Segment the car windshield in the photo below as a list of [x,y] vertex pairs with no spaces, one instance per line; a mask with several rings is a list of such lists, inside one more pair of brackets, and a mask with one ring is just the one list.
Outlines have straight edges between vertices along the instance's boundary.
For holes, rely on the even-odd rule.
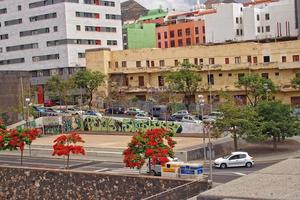
[[231,156],[231,155],[227,155],[222,158],[227,159]]

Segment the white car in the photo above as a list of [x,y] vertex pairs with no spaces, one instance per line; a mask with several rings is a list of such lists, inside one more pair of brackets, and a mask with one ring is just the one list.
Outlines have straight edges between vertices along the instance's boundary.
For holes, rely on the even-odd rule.
[[211,112],[209,115],[203,116],[203,121],[206,122],[214,122],[218,119],[222,119],[223,117],[222,115],[224,114],[220,112]]
[[135,119],[140,119],[149,120],[153,119],[145,112],[140,112],[142,113],[139,113],[135,115]]
[[190,113],[186,110],[181,110],[179,111],[175,112],[177,113],[173,113],[173,115],[187,115]]
[[182,122],[195,123],[199,124],[203,122],[200,120],[195,119],[193,116],[187,115],[183,117],[181,121]]
[[229,155],[219,158],[214,161],[214,166],[218,168],[224,169],[228,167],[247,167],[249,168],[253,166],[254,164],[254,162],[253,157],[249,156],[250,155],[246,152],[232,152],[231,155]]

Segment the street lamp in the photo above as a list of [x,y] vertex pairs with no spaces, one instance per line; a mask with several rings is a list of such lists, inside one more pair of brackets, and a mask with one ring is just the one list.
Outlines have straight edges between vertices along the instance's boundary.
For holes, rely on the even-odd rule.
[[27,107],[27,112],[26,123],[27,129],[29,126],[29,110],[30,102],[30,98],[25,98],[25,100]]
[[[203,95],[198,95],[199,101],[199,105],[201,109],[201,117],[202,115],[201,120],[202,120],[203,123],[204,108],[204,106],[205,100]],[[202,127],[203,139],[203,149],[204,159],[204,163],[206,160],[206,150],[205,139],[205,135],[204,124],[202,123]]]

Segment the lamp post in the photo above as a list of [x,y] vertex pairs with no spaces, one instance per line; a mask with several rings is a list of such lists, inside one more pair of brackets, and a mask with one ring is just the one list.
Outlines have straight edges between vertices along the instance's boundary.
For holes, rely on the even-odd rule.
[[206,151],[205,138],[206,134],[205,136],[205,131],[203,122],[204,108],[204,102],[205,104],[204,96],[202,95],[198,95],[199,100],[199,104],[201,111],[202,128],[203,136],[203,148],[204,162],[206,161]]
[[208,141],[209,149],[209,179],[212,183],[213,178],[212,180],[212,150],[211,135],[210,130],[212,127],[212,121],[209,121],[208,127],[207,131],[208,129],[209,143]]
[[27,106],[27,110],[26,123],[26,127],[29,128],[29,112],[30,98],[25,98],[25,101]]

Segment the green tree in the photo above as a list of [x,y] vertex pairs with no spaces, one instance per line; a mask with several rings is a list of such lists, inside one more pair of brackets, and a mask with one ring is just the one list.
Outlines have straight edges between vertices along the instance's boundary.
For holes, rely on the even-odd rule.
[[292,136],[300,134],[300,124],[297,120],[292,114],[292,110],[289,105],[286,105],[278,101],[262,101],[257,105],[256,109],[259,116],[259,128],[262,136],[266,138],[273,138],[273,148],[275,152],[277,149],[277,143],[280,138],[292,137]]
[[291,83],[294,88],[300,88],[300,74],[297,74],[295,78],[291,80]]
[[62,101],[65,105],[66,104],[68,96],[69,95],[71,94],[71,90],[74,89],[75,86],[72,78],[67,79],[63,79],[59,76],[55,75],[56,76],[51,76],[51,77],[47,82],[46,86],[49,92],[51,92],[56,95],[58,95],[60,101],[60,105],[62,105]]
[[195,99],[195,95],[199,89],[202,78],[199,73],[197,73],[198,66],[190,64],[185,62],[181,64],[179,68],[174,71],[173,71],[166,73],[165,78],[166,76],[166,82],[168,83],[169,89],[172,92],[182,94],[184,95],[184,101],[187,108],[188,110],[191,103],[194,103]]
[[105,79],[105,75],[99,71],[83,70],[79,71],[74,75],[74,81],[77,88],[80,88],[85,89],[88,94],[89,103],[89,107],[91,110],[92,105],[93,95],[94,93],[97,89],[99,87],[104,83]]
[[276,92],[276,88],[272,80],[264,78],[256,74],[247,74],[239,79],[239,80],[236,84],[237,87],[245,89],[245,93],[250,104],[251,105],[255,107],[258,103],[260,101],[266,99],[268,99],[270,94],[272,94]]
[[225,132],[229,132],[232,136],[234,140],[234,149],[238,151],[238,138],[243,138],[245,139],[252,135],[257,135],[257,121],[258,117],[257,114],[252,106],[248,106],[236,105],[233,99],[227,99],[227,102],[226,102],[219,106],[219,111],[223,113],[222,118],[217,119],[217,120],[214,126],[214,132],[222,133]]

